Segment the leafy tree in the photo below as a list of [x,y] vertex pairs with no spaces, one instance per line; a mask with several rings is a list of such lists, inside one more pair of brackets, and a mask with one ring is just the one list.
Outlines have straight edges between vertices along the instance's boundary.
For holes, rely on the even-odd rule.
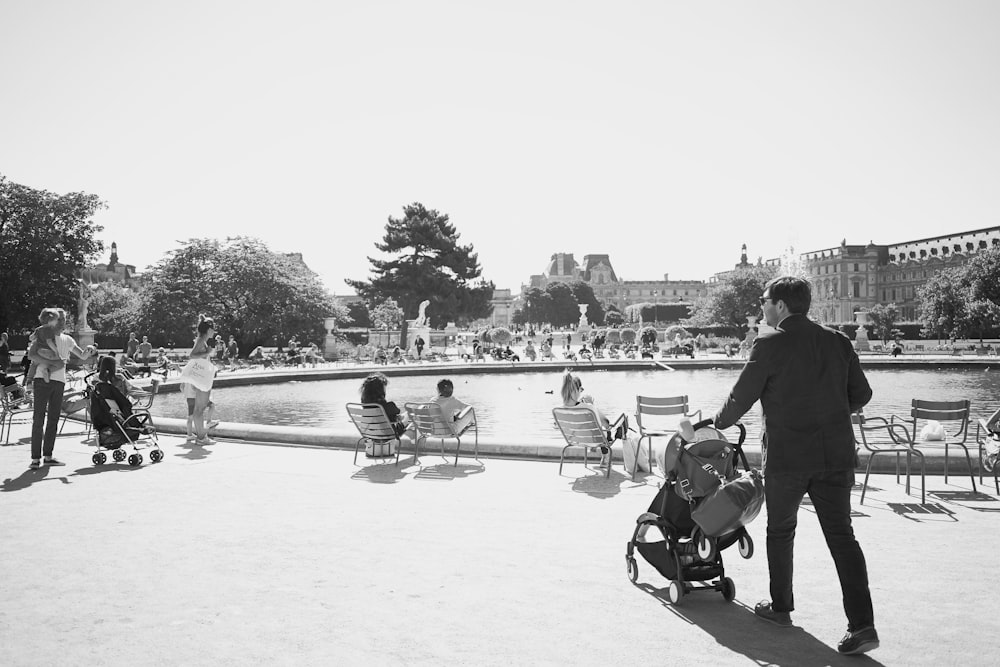
[[385,330],[395,330],[401,328],[404,317],[403,310],[394,299],[388,298],[373,309],[371,313],[372,321],[376,329]]
[[537,288],[530,288],[525,295],[525,303],[524,310],[526,322],[540,325],[551,322],[550,318],[552,311],[552,297],[548,292]]
[[959,286],[961,267],[946,268],[932,275],[924,285],[917,290],[917,295],[920,305],[919,318],[927,331],[940,337],[947,337],[958,332],[965,317],[965,308],[964,297]]
[[877,336],[886,344],[892,336],[893,329],[898,319],[898,309],[895,303],[888,304],[878,304],[872,307],[868,312],[868,316],[873,328],[873,332]]
[[106,335],[127,336],[129,332],[136,331],[140,313],[141,297],[138,292],[115,281],[105,281],[91,286],[92,295],[88,309],[89,324],[97,331]]
[[191,239],[176,250],[172,251],[150,271],[148,283],[141,293],[139,328],[182,345],[190,341],[199,312],[213,317],[217,328],[224,336],[233,335],[243,350],[286,340],[293,336],[306,340],[321,340],[324,335],[324,317],[346,318],[347,309],[335,303],[318,278],[297,256],[274,253],[260,240],[238,236],[223,242],[213,239]]
[[693,326],[722,325],[735,327],[745,334],[748,316],[762,317],[759,299],[767,282],[776,276],[775,267],[764,265],[751,265],[735,271],[710,290],[707,296],[697,299],[693,305],[691,315],[685,323]]
[[354,301],[347,305],[347,316],[350,321],[349,324],[352,326],[362,328],[370,328],[373,326],[370,314],[367,305],[363,302]]
[[491,330],[489,334],[491,341],[500,346],[505,346],[510,343],[513,337],[511,333],[508,329],[502,327],[498,327]]
[[623,344],[629,345],[634,344],[637,335],[635,330],[631,328],[627,327],[620,330],[620,337]]
[[682,340],[689,338],[690,336],[689,332],[683,327],[676,325],[671,325],[665,331],[665,339],[671,343],[679,334]]
[[561,282],[555,282],[547,285],[545,289],[551,300],[551,308],[548,321],[555,326],[560,327],[576,324],[579,320],[579,311],[576,298],[569,284]]
[[420,303],[426,299],[432,301],[427,313],[433,327],[442,328],[450,321],[461,323],[489,316],[494,287],[493,283],[479,280],[481,273],[477,255],[471,245],[458,245],[459,235],[447,216],[426,208],[419,202],[404,207],[402,219],[389,216],[382,242],[374,244],[378,250],[388,255],[388,259],[369,258],[372,277],[369,281],[347,279],[347,283],[369,302],[393,298],[403,310],[406,318],[417,317]]
[[608,329],[605,342],[610,345],[613,344],[618,344],[622,343],[621,329]]
[[610,307],[608,311],[605,315],[605,324],[611,327],[620,327],[624,322],[624,318],[622,314],[619,310]]
[[56,194],[11,182],[0,174],[0,330],[22,330],[37,326],[37,316],[41,309],[48,306],[63,307],[75,314],[78,291],[77,275],[103,248],[103,244],[94,237],[103,228],[93,222],[92,217],[104,204],[97,196],[83,193]]

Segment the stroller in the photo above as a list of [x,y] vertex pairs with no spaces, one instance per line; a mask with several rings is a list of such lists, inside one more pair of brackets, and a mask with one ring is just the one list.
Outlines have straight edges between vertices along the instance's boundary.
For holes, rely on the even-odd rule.
[[[142,464],[143,457],[139,450],[149,449],[150,462],[157,463],[163,459],[163,453],[159,446],[155,429],[147,412],[134,412],[132,403],[122,391],[108,381],[98,381],[90,391],[90,403],[91,421],[96,432],[95,445],[97,450],[92,457],[94,465],[103,465],[107,460],[107,456],[103,450],[111,450],[114,461],[119,462],[124,461],[127,457],[129,465],[136,467]],[[125,447],[131,447],[132,454],[126,454]]]
[[[757,471],[751,472],[742,448],[746,435],[745,426],[737,423],[740,433],[736,446],[731,445],[720,431],[709,427],[713,420],[705,420],[695,425],[695,442],[688,442],[677,432],[668,443],[665,458],[666,479],[647,511],[639,516],[631,539],[626,546],[627,575],[633,584],[638,581],[638,568],[635,556],[636,551],[670,582],[668,593],[671,604],[679,604],[684,595],[697,590],[719,591],[727,602],[735,599],[735,584],[725,573],[721,552],[736,543],[742,558],[749,559],[753,553],[753,541],[743,525],[756,517],[763,499],[763,491]],[[735,528],[732,521],[720,529],[716,516],[705,516],[716,513],[705,502],[712,493],[722,489],[723,481],[749,480],[755,496],[740,511],[740,519]],[[643,539],[649,528],[657,529],[663,537],[662,541],[648,542]],[[736,474],[735,460],[737,454],[747,473],[742,479]]]

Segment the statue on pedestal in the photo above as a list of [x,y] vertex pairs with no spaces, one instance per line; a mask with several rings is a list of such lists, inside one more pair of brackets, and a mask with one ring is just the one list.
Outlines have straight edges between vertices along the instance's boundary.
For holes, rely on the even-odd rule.
[[93,292],[90,286],[81,279],[79,279],[79,288],[78,303],[77,322],[76,331],[92,331],[87,321],[90,300],[93,296]]
[[586,313],[588,308],[588,304],[578,304],[578,308],[580,313],[580,319],[579,317],[578,327],[583,328],[588,326],[588,319]]
[[418,317],[413,321],[413,325],[419,327],[427,327],[429,323],[426,313],[426,309],[430,304],[430,300],[424,300],[419,305]]

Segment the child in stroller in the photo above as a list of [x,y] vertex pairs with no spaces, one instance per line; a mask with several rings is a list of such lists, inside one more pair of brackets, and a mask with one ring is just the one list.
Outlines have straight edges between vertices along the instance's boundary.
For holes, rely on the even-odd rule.
[[[163,454],[159,447],[157,437],[148,413],[134,413],[132,403],[114,383],[116,372],[116,363],[114,357],[103,357],[100,363],[98,381],[91,390],[90,403],[91,420],[96,432],[95,444],[97,451],[92,457],[94,465],[102,465],[108,460],[102,449],[111,450],[113,459],[119,463],[127,458],[130,466],[139,466],[143,459],[140,448],[149,448],[150,461],[156,463],[163,459]],[[126,455],[125,446],[131,447],[132,455]]]
[[[690,480],[685,471],[709,471],[715,477],[714,484],[717,489],[720,477],[729,480],[736,477],[734,460],[738,455],[745,469],[749,469],[742,447],[747,432],[741,423],[736,424],[740,431],[739,439],[734,448],[721,432],[708,426],[712,420],[706,420],[692,427],[687,423],[687,438],[683,437],[684,427],[669,440],[664,460],[666,479],[647,511],[637,518],[635,528],[626,550],[627,573],[632,584],[638,580],[638,567],[634,555],[636,551],[671,583],[668,590],[669,600],[677,605],[684,595],[696,590],[719,591],[727,602],[735,599],[735,584],[725,573],[721,552],[737,542],[740,555],[747,560],[753,553],[753,542],[743,524],[718,536],[705,531],[692,512],[708,492],[700,484],[701,480]],[[650,528],[656,529],[663,537],[662,541],[647,542],[644,537]],[[710,486],[713,480],[709,480],[703,485]]]

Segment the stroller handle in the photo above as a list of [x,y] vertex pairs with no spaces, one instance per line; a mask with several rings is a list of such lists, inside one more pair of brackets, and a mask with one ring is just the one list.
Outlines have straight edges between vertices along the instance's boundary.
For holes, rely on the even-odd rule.
[[[737,447],[741,447],[745,441],[747,433],[746,428],[741,422],[737,422],[733,425],[738,428],[740,433],[738,438]],[[695,431],[701,428],[714,424],[714,420],[710,418],[698,422],[692,425],[692,427]]]

